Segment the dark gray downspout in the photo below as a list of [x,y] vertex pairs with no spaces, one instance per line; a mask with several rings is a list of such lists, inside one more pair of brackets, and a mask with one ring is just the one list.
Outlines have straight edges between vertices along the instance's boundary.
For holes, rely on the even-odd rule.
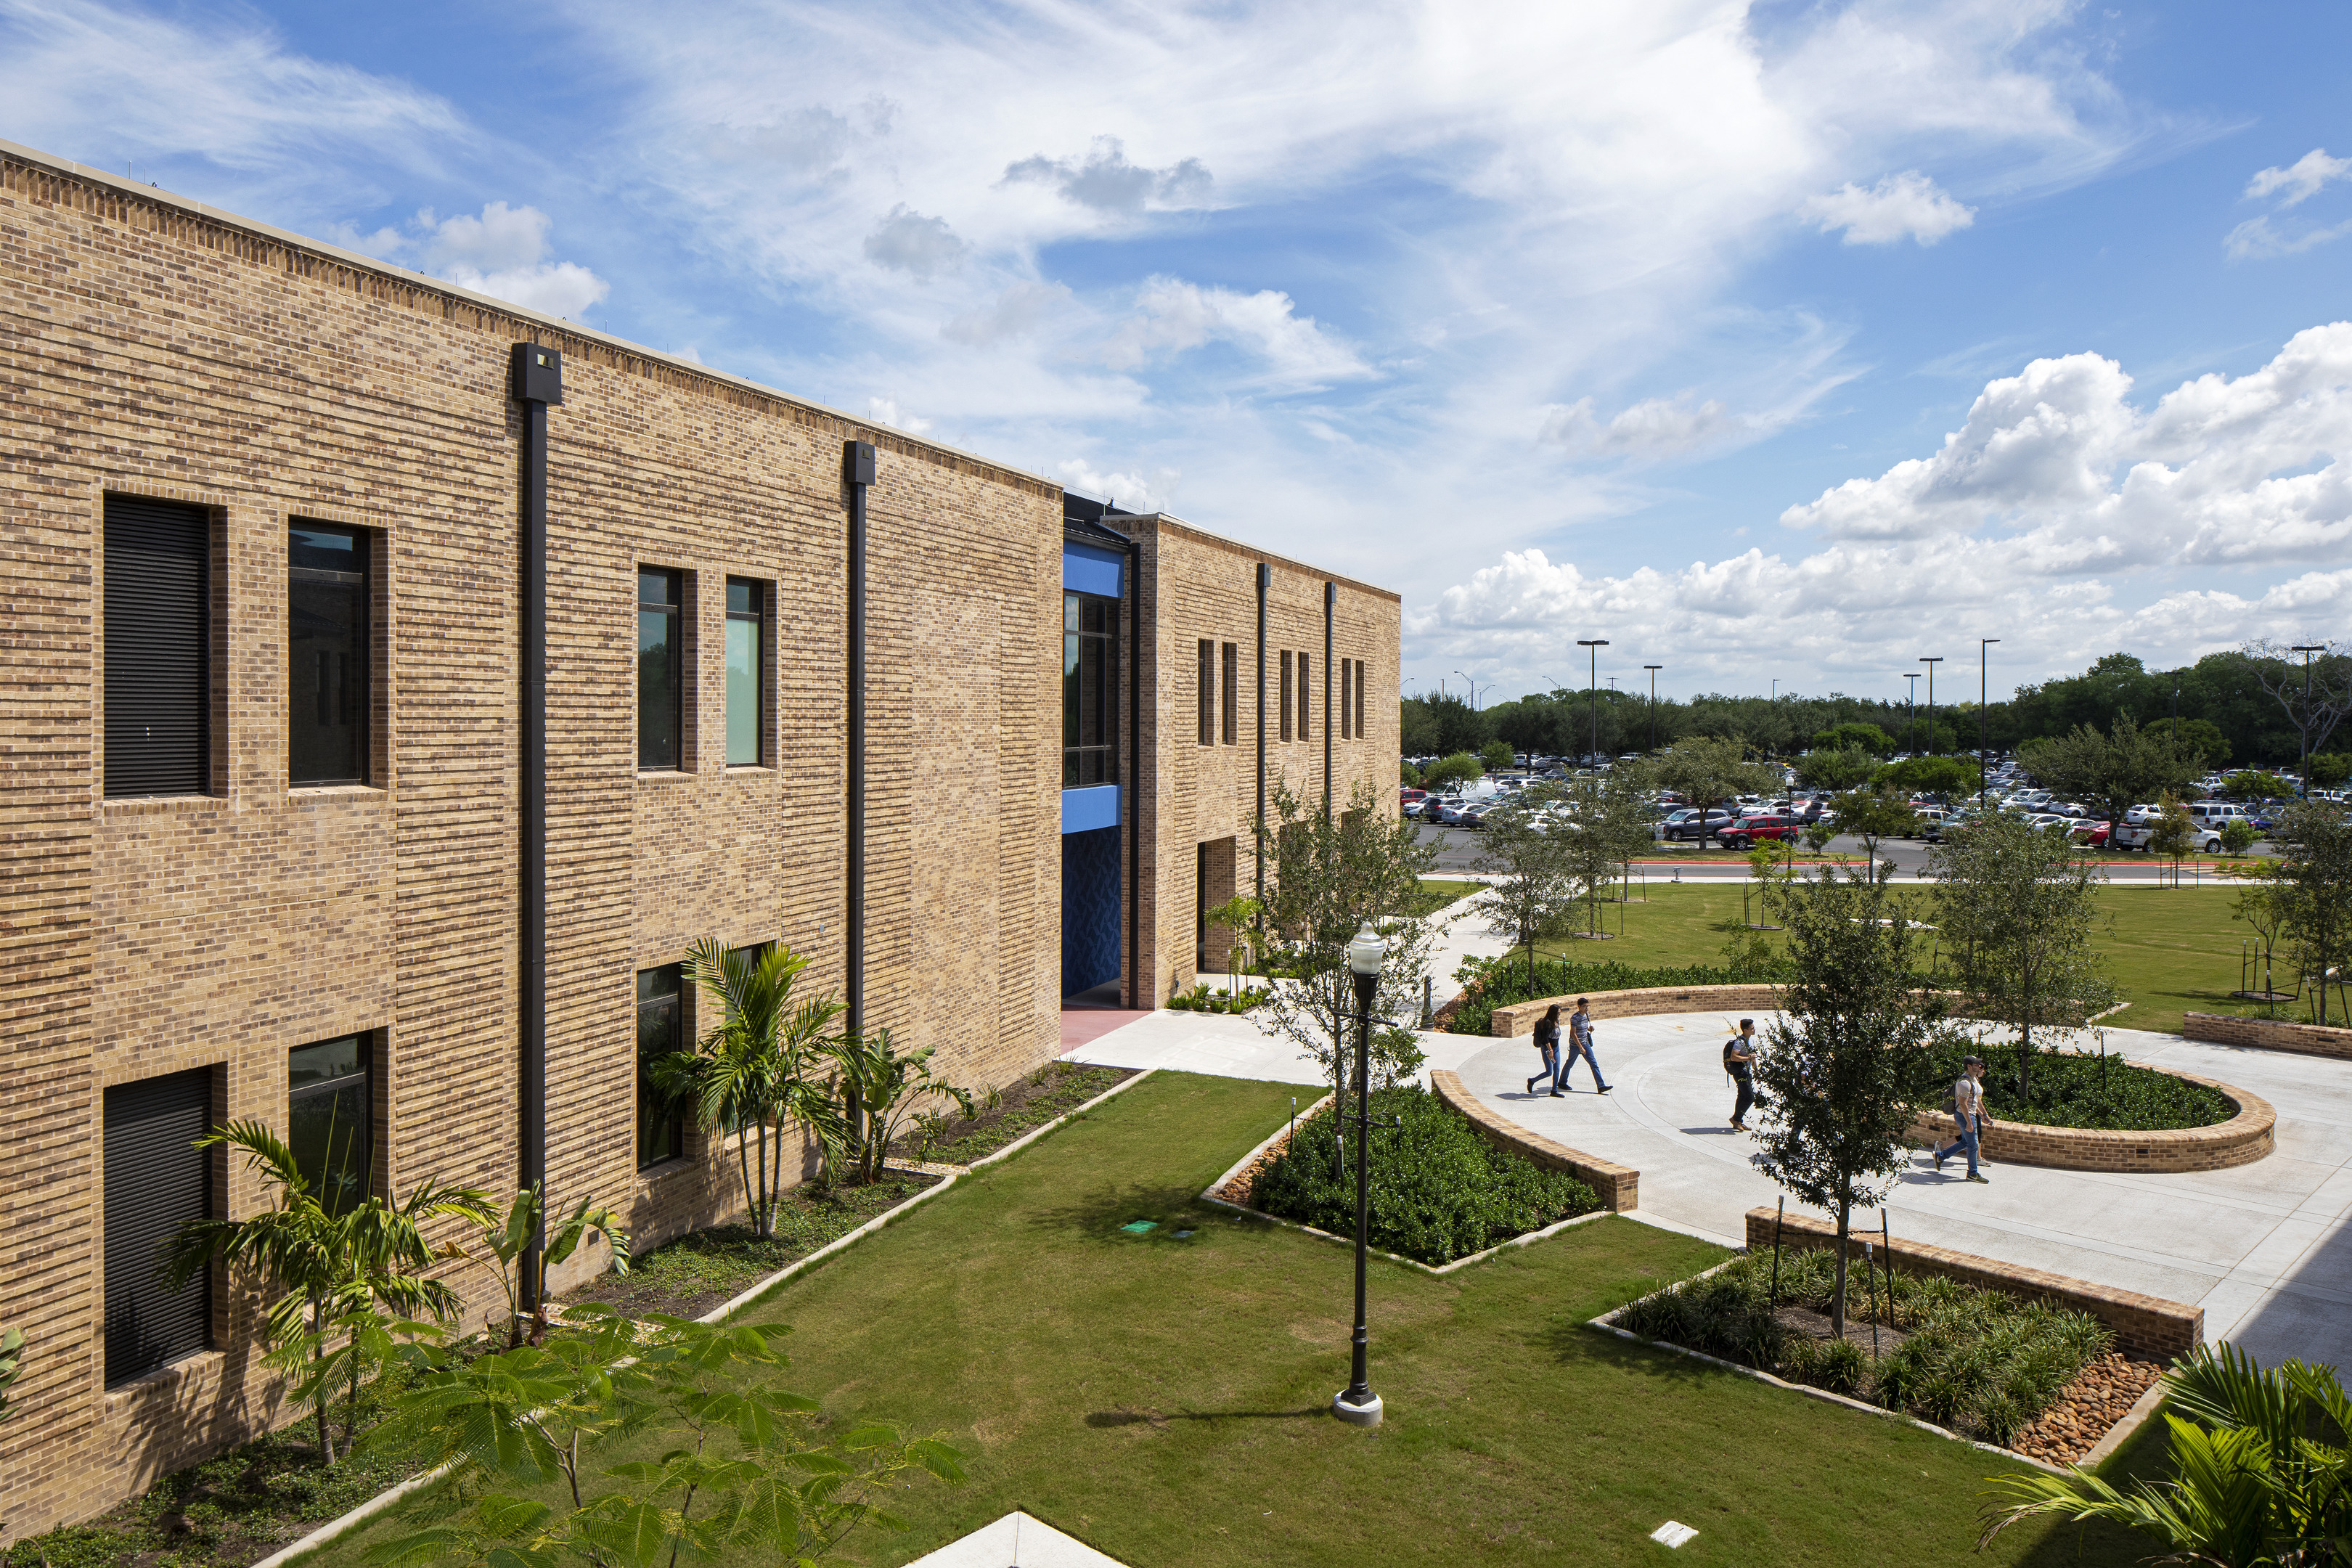
[[856,1037],[865,1029],[865,974],[867,490],[877,476],[876,447],[866,441],[845,442],[843,477],[848,490],[847,731],[845,768],[847,789],[847,855],[845,944],[847,1033]]
[[547,407],[562,403],[560,352],[524,342],[511,347],[511,395],[522,404],[522,446],[520,478],[521,628],[519,691],[519,1094],[520,1182],[523,1187],[541,1186],[542,1219],[521,1259],[520,1305],[534,1316],[543,1308],[541,1266],[544,1230],[546,1143],[547,577]]
[[1146,993],[1140,970],[1139,932],[1139,880],[1141,815],[1141,711],[1143,608],[1140,529],[1130,531],[1127,551],[1130,631],[1128,660],[1129,701],[1129,773],[1120,795],[1123,815],[1127,818],[1128,860],[1126,885],[1127,923],[1126,963],[1131,994],[1127,999],[1130,1008],[1143,1007]]
[[1333,664],[1335,646],[1334,627],[1337,591],[1336,583],[1327,581],[1325,599],[1325,643],[1323,665],[1323,715],[1325,773],[1323,794],[1324,816],[1328,823],[1331,816],[1333,784]]
[[1259,563],[1256,573],[1257,607],[1256,632],[1256,797],[1254,847],[1255,868],[1255,899],[1263,906],[1265,896],[1264,875],[1264,827],[1265,817],[1265,778],[1267,731],[1266,700],[1267,609],[1271,573],[1270,563]]

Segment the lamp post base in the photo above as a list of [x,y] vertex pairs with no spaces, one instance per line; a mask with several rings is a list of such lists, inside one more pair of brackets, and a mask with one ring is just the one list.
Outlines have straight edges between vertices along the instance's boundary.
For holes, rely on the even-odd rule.
[[1334,1396],[1331,1408],[1336,1417],[1344,1422],[1362,1426],[1373,1426],[1382,1423],[1383,1403],[1378,1394],[1369,1394],[1367,1404],[1358,1405],[1349,1403],[1346,1390]]

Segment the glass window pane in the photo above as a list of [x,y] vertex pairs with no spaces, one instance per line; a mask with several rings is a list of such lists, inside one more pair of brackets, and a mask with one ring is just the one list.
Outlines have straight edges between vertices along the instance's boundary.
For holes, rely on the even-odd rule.
[[1065,628],[1068,633],[1080,630],[1081,613],[1080,609],[1081,596],[1075,592],[1065,592]]
[[289,1054],[289,1089],[298,1090],[364,1071],[365,1062],[364,1042],[361,1037],[354,1036],[294,1048]]
[[761,762],[760,651],[763,628],[760,621],[730,618],[726,625],[726,663],[727,763],[730,765],[757,765]]
[[371,1083],[366,1037],[353,1036],[295,1048],[289,1054],[289,1147],[314,1194],[331,1214],[341,1214],[363,1200],[370,1188],[372,1163],[370,1131]]
[[727,584],[728,601],[727,609],[730,616],[741,615],[755,616],[761,614],[760,584],[752,582],[730,579]]
[[643,609],[639,616],[638,693],[639,767],[673,770],[679,763],[678,666],[676,648],[677,616],[670,610]]
[[671,965],[638,973],[636,1022],[636,1162],[641,1168],[683,1155],[684,1110],[661,1091],[654,1079],[652,1066],[661,1056],[685,1047],[683,1030],[682,966]]
[[289,531],[289,759],[290,782],[295,785],[366,783],[369,615],[366,538],[360,533],[304,526]]
[[677,574],[641,568],[639,575],[639,603],[644,605],[659,605],[675,606],[678,602],[677,592]]

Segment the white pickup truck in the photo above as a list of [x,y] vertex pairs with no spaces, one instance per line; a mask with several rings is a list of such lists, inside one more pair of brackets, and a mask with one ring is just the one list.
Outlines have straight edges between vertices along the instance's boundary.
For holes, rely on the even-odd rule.
[[[2252,822],[2242,806],[2225,802],[2197,802],[2185,807],[2196,829],[2190,842],[2191,850],[2210,854],[2221,849],[2221,831],[2231,820]],[[2132,807],[2126,819],[2112,829],[2112,842],[2118,847],[2147,851],[2161,810],[2152,804]]]

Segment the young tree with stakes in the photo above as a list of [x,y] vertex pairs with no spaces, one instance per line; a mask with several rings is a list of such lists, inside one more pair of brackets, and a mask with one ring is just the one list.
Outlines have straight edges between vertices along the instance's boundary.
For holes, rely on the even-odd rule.
[[2017,1101],[2027,1100],[2035,1026],[2076,1030],[2116,998],[2092,939],[2103,918],[2097,892],[2105,871],[2077,856],[2071,841],[1998,812],[1955,828],[1929,856],[1929,870],[1938,882],[1935,903],[1942,951],[1954,961],[1957,979],[1979,1015],[2006,1023],[2016,1030],[2018,1042]]
[[[2339,805],[2308,800],[2288,808],[2274,837],[2285,853],[2277,874],[2301,967],[2317,991],[2316,1022],[2329,1023],[2328,989],[2331,980],[2341,990],[2347,972],[2352,972],[2352,824]],[[2347,1022],[2339,1010],[2336,1022]]]
[[1577,836],[1563,821],[1565,793],[1558,784],[1530,788],[1486,815],[1475,868],[1495,878],[1480,905],[1491,932],[1526,948],[1530,994],[1535,984],[1536,939],[1542,931],[1555,924],[1573,902],[1578,889],[1570,854]]
[[1791,975],[1753,1069],[1765,1103],[1757,1136],[1759,1168],[1801,1200],[1834,1214],[1837,1226],[1837,1288],[1832,1308],[1833,1339],[1843,1339],[1851,1213],[1880,1204],[1906,1163],[1906,1132],[1927,1087],[1932,1051],[1952,1034],[1936,993],[1920,988],[1912,971],[1914,930],[1883,882],[1825,867],[1788,885],[1780,900]]
[[1586,903],[1590,930],[1598,934],[1597,903],[1602,891],[1635,853],[1650,841],[1651,830],[1644,806],[1651,796],[1646,766],[1624,765],[1597,776],[1584,776],[1570,782],[1564,795],[1562,857],[1568,868],[1575,896]]

